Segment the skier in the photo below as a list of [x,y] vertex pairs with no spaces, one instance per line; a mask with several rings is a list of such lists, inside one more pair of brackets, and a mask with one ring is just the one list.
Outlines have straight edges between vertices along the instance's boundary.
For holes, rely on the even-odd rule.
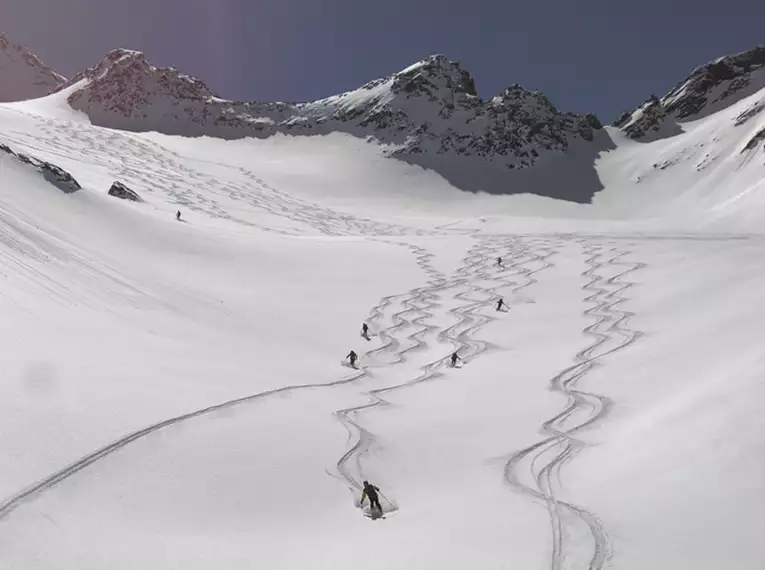
[[351,350],[347,356],[346,355],[346,359],[349,359],[350,363],[351,366],[355,368],[355,364],[358,357],[355,351]]
[[453,367],[457,366],[456,365],[457,360],[463,360],[458,356],[457,352],[455,352],[451,355],[450,360],[451,358],[451,366]]
[[176,214],[176,218],[178,222],[179,221],[181,220],[181,212],[178,210]]
[[379,489],[375,486],[371,484],[367,481],[363,481],[363,490],[361,498],[360,504],[363,505],[365,498],[369,497],[370,507],[372,510],[376,509],[382,513],[382,508],[380,504],[378,495]]
[[499,267],[502,267],[502,259],[503,258],[499,257],[497,259],[497,264],[495,264]]
[[368,340],[369,340],[369,338],[368,325],[365,323],[362,324],[362,329],[361,336]]
[[498,302],[496,307],[496,311],[501,311],[502,307],[508,308],[507,307],[502,298],[500,298]]

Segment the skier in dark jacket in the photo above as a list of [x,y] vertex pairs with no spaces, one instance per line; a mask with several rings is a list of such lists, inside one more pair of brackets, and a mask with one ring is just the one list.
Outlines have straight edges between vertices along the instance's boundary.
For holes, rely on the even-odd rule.
[[346,359],[349,359],[351,367],[355,367],[358,356],[352,349],[346,357]]
[[365,339],[369,340],[369,334],[368,325],[365,323],[363,323],[362,326],[362,330],[361,334]]
[[457,360],[463,360],[458,356],[457,352],[455,352],[451,355],[450,360],[451,358],[451,366],[453,367],[457,366],[456,365]]
[[501,311],[503,307],[507,308],[507,306],[504,302],[502,298],[500,298],[498,302],[496,307],[496,311]]
[[496,265],[500,267],[502,267],[502,258],[498,256]]
[[378,495],[379,489],[375,486],[371,484],[367,481],[363,481],[363,490],[360,503],[363,505],[365,498],[369,497],[370,505],[370,509],[376,509],[382,512],[382,508],[380,504]]

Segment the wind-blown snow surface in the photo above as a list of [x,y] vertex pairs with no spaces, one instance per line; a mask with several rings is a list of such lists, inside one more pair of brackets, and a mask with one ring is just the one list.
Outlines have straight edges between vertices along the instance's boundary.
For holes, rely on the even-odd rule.
[[[84,188],[68,195],[58,190],[29,165],[0,154],[0,222],[3,397],[0,401],[0,567],[41,569],[228,568],[586,568],[759,569],[759,513],[765,501],[763,469],[763,355],[765,263],[760,199],[763,149],[742,152],[746,136],[765,125],[734,125],[750,99],[699,122],[673,139],[645,145],[623,141],[596,166],[606,188],[590,207],[533,197],[467,196],[431,172],[385,159],[375,147],[346,135],[227,142],[119,132],[90,126],[82,115],[67,112],[59,93],[44,100],[0,107],[0,143],[69,171]],[[363,478],[380,486],[387,519],[370,521],[356,508]],[[126,203],[105,194],[115,179],[137,191],[147,202]],[[350,348],[361,354],[359,371],[340,365]],[[454,370],[445,363],[456,348],[464,361]],[[370,323],[371,341],[358,336],[362,320]],[[494,311],[499,296],[509,304],[509,312]]]

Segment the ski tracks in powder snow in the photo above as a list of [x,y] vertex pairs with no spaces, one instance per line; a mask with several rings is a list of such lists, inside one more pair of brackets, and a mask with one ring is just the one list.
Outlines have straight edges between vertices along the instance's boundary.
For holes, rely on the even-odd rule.
[[[563,411],[543,423],[542,430],[545,439],[512,454],[505,465],[504,476],[506,483],[518,490],[544,502],[548,509],[552,530],[551,570],[570,568],[602,569],[611,555],[611,547],[602,523],[595,515],[584,508],[558,498],[556,489],[560,487],[560,470],[585,444],[575,438],[575,434],[601,420],[608,414],[612,402],[607,397],[579,389],[577,383],[604,358],[626,348],[638,339],[641,333],[627,328],[627,323],[632,314],[617,307],[628,300],[624,293],[634,284],[623,280],[628,274],[644,267],[643,263],[623,261],[620,259],[631,254],[632,250],[587,243],[582,243],[588,269],[581,274],[589,280],[582,289],[589,294],[584,301],[595,305],[583,312],[588,317],[593,317],[597,320],[583,329],[583,334],[594,339],[590,345],[576,354],[574,364],[557,374],[550,382],[550,390],[566,395],[568,402]],[[582,547],[582,541],[575,540],[589,535],[589,547]],[[603,273],[618,270],[609,277]],[[531,483],[523,482],[530,475]]]
[[[430,278],[424,287],[414,289],[400,298],[400,304],[406,308],[392,313],[391,320],[393,325],[379,331],[378,335],[383,342],[381,346],[366,353],[365,357],[378,359],[382,353],[390,353],[393,359],[382,366],[399,364],[405,361],[407,352],[418,350],[436,351],[423,337],[439,328],[424,322],[436,315],[436,311],[442,306],[438,301],[448,292],[461,304],[444,312],[456,321],[438,332],[434,340],[441,344],[450,344],[450,352],[438,356],[420,367],[417,375],[403,382],[366,391],[367,402],[353,407],[337,410],[336,415],[349,432],[349,448],[337,462],[336,471],[352,491],[356,492],[362,489],[361,482],[364,478],[363,459],[377,445],[377,436],[364,427],[360,416],[366,411],[390,405],[384,398],[385,394],[439,378],[451,352],[460,351],[462,360],[466,363],[494,347],[487,342],[473,338],[474,333],[495,318],[481,313],[499,298],[498,289],[509,289],[513,295],[535,283],[534,274],[552,266],[547,260],[556,250],[550,247],[547,240],[526,241],[519,238],[480,238],[470,249],[451,279],[434,269],[430,263],[432,255],[422,248],[409,244],[398,244],[409,248],[414,254],[419,265]],[[370,321],[379,322],[395,299],[389,296],[371,312]],[[509,266],[492,270],[492,264],[498,252],[511,254]],[[394,499],[383,496],[389,513],[397,511],[398,507]],[[415,329],[401,340],[395,336],[404,328]]]
[[[178,423],[272,396],[300,390],[329,388],[372,377],[371,369],[405,363],[411,352],[434,350],[427,337],[462,353],[465,363],[495,347],[472,336],[483,326],[495,318],[482,313],[497,301],[501,289],[516,295],[536,282],[535,274],[554,265],[549,260],[568,239],[514,236],[475,236],[475,242],[451,278],[435,269],[431,263],[433,255],[422,247],[404,242],[389,242],[409,249],[428,278],[425,285],[402,294],[383,297],[371,310],[368,322],[381,343],[361,356],[367,366],[339,380],[323,384],[310,383],[287,386],[232,400],[161,421],[125,436],[81,458],[1,502],[0,521],[16,508],[46,492],[96,462],[148,435]],[[605,417],[611,403],[606,397],[578,389],[577,382],[603,358],[627,347],[641,335],[625,327],[631,314],[617,307],[627,299],[624,294],[632,284],[621,279],[644,265],[622,261],[632,251],[602,245],[591,239],[582,241],[588,268],[582,275],[590,280],[582,287],[589,295],[584,301],[595,304],[583,313],[597,320],[583,329],[583,334],[595,340],[576,355],[576,362],[551,379],[551,390],[567,395],[568,403],[564,410],[542,424],[543,440],[513,454],[504,467],[504,481],[514,488],[545,503],[549,512],[553,535],[551,570],[561,570],[567,566],[600,570],[610,555],[609,542],[599,519],[584,508],[556,498],[556,486],[560,486],[560,469],[583,445],[573,435]],[[363,477],[363,458],[376,444],[377,436],[364,428],[361,417],[364,410],[389,405],[383,396],[387,393],[438,378],[448,359],[448,353],[439,355],[419,368],[419,374],[404,382],[367,391],[365,404],[336,411],[335,416],[348,430],[349,448],[335,465],[336,473],[353,491],[360,490]],[[458,306],[443,311],[456,321],[442,330],[426,321],[436,315],[447,292]],[[586,560],[572,554],[568,541],[584,529],[591,538],[592,548]],[[492,266],[499,253],[509,262],[499,270]],[[382,495],[391,514],[398,510],[396,502]],[[522,483],[522,473],[531,473],[533,484]],[[609,277],[602,274],[608,269],[620,271]],[[387,314],[390,326],[382,326]]]

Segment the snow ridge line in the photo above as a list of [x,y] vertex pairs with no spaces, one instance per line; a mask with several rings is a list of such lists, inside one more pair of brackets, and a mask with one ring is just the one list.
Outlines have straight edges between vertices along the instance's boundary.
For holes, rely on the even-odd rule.
[[[599,260],[603,257],[602,247],[591,246],[585,250],[589,267],[582,275],[591,279],[582,289],[593,293],[584,300],[596,304],[583,313],[587,316],[596,317],[596,322],[583,328],[583,334],[596,338],[593,343],[576,354],[576,363],[560,372],[551,380],[550,389],[565,394],[569,401],[564,410],[543,424],[542,432],[547,438],[512,455],[504,467],[504,481],[512,487],[545,503],[549,512],[552,529],[553,547],[551,561],[551,570],[560,570],[565,556],[565,529],[577,521],[584,523],[593,539],[593,553],[587,564],[588,570],[600,570],[611,556],[610,545],[602,523],[595,515],[582,507],[557,499],[554,486],[560,487],[560,468],[585,446],[573,437],[575,433],[588,427],[608,414],[612,402],[607,397],[577,389],[576,383],[604,358],[629,346],[640,337],[641,332],[628,329],[624,326],[633,313],[616,307],[629,299],[622,294],[635,283],[620,281],[624,276],[646,266],[640,262],[630,263],[619,261],[621,257],[631,254],[631,250],[612,248],[608,251],[617,253],[604,261]],[[519,477],[520,467],[525,461],[537,488],[521,482]],[[625,266],[624,270],[609,278],[598,275],[598,270],[609,266]],[[583,420],[567,428],[566,422],[585,409],[589,415]],[[597,352],[605,344],[618,339],[615,334],[623,340],[605,351]],[[540,469],[535,466],[540,462],[544,463]]]
[[[449,357],[445,356],[437,359],[421,367],[421,373],[413,379],[403,383],[366,392],[369,401],[365,404],[336,411],[336,415],[349,431],[355,431],[357,435],[355,442],[337,462],[336,470],[352,491],[361,490],[360,479],[363,479],[361,459],[376,442],[376,436],[352,418],[359,413],[369,409],[392,405],[381,396],[386,393],[410,387],[443,376],[438,370]],[[439,340],[447,339],[458,348],[470,349],[470,355],[463,358],[467,361],[474,358],[489,348],[488,343],[473,340],[468,337],[494,317],[474,315],[497,297],[493,290],[517,284],[500,280],[500,284],[490,290],[477,287],[471,288],[488,296],[488,300],[479,301],[469,300],[468,304],[448,311],[457,316],[459,321],[437,335]],[[497,280],[495,275],[484,273],[483,265],[489,257],[489,252],[496,251],[488,246],[488,240],[483,240],[477,245],[473,246],[463,260],[463,265],[456,271],[462,277],[454,281],[440,284],[441,288],[456,286],[469,283],[472,269],[480,279]],[[509,268],[514,268],[533,261],[543,260],[553,252],[542,256],[532,255],[532,259],[516,259],[515,254]],[[517,287],[518,290],[535,282],[531,275],[552,265],[547,263],[543,267],[533,270],[519,270],[519,274],[527,275],[529,282]],[[398,511],[398,504],[386,497],[389,506],[388,513]],[[353,460],[355,464],[358,479],[351,474],[347,466]],[[453,332],[466,324],[469,325],[457,335]],[[465,293],[458,293],[454,297],[464,299]],[[427,309],[425,317],[432,316]],[[524,250],[521,255],[527,256]]]

